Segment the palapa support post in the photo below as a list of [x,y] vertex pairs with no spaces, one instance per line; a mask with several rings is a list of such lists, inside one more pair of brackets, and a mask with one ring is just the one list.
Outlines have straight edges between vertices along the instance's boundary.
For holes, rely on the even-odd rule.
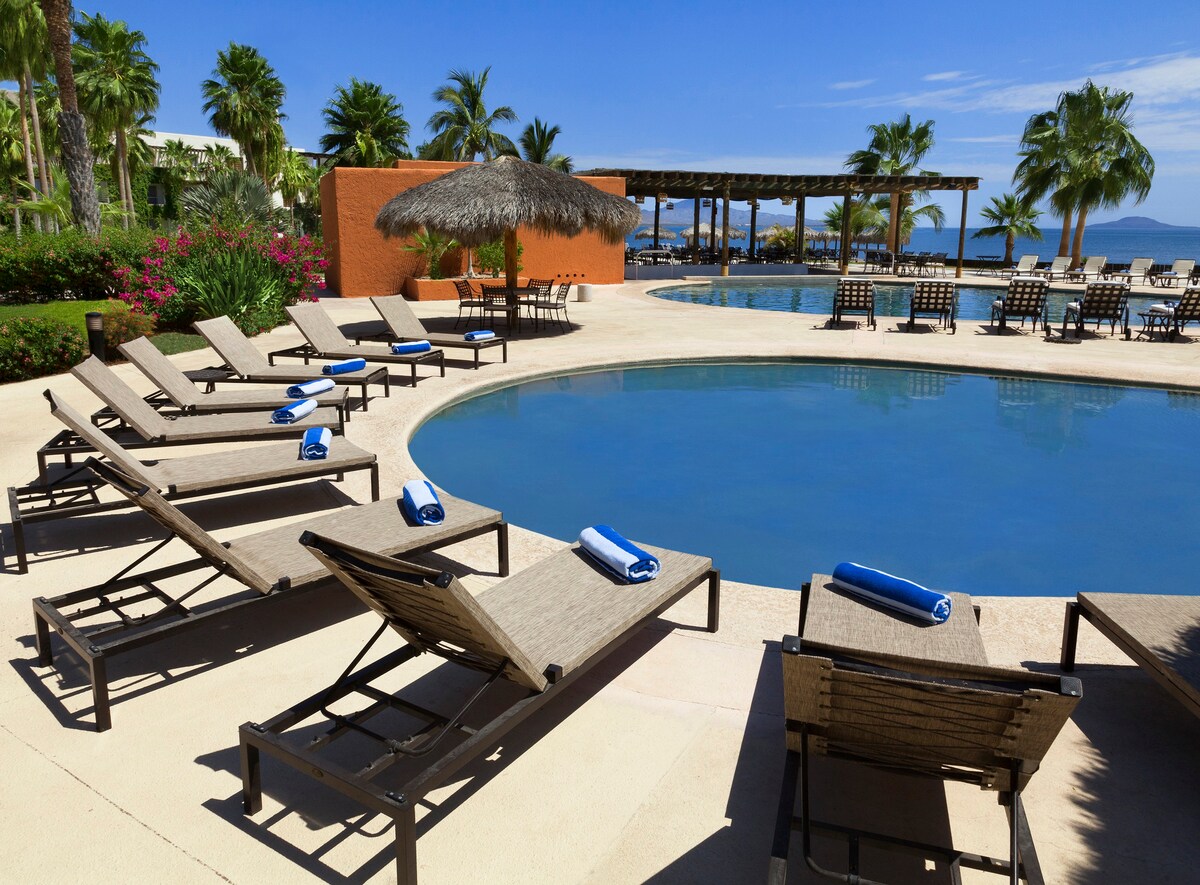
[[505,257],[505,264],[506,284],[510,289],[518,286],[518,248],[517,233],[515,229],[509,229],[504,232],[503,238]]
[[955,275],[956,279],[962,278],[963,272],[965,241],[965,232],[967,220],[968,202],[968,191],[965,187],[962,192],[962,203],[960,221],[960,226],[958,244],[958,257]]

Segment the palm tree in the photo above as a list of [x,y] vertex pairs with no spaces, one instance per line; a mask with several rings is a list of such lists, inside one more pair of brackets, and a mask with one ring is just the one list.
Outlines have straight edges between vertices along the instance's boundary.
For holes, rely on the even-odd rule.
[[79,109],[72,62],[70,8],[70,0],[40,0],[47,26],[62,109],[58,118],[62,158],[69,181],[69,188],[73,221],[94,236],[99,233],[100,213],[93,172],[93,160],[87,139],[85,120]]
[[465,71],[451,70],[448,75],[449,82],[432,93],[434,100],[446,105],[431,116],[427,125],[433,136],[429,146],[430,157],[446,160],[472,161],[481,155],[487,161],[504,154],[516,154],[516,149],[510,139],[494,130],[497,123],[518,121],[515,112],[507,105],[499,107],[489,114],[483,97],[490,71],[490,66],[477,75]]
[[284,205],[289,211],[293,226],[295,226],[295,216],[294,207],[298,201],[310,202],[312,192],[317,188],[323,169],[315,166],[299,152],[290,149],[285,152],[283,161],[280,166],[278,182],[278,189]]
[[569,156],[553,153],[553,143],[561,131],[559,126],[548,126],[535,116],[534,122],[526,126],[519,139],[523,157],[526,161],[543,165],[568,174],[572,171],[572,161]]
[[[853,152],[843,165],[854,174],[869,175],[907,175],[911,174],[934,175],[940,174],[919,168],[920,162],[934,145],[933,133],[934,121],[930,120],[914,125],[909,114],[905,114],[899,121],[868,126],[871,138],[867,149]],[[899,251],[900,241],[899,221],[903,216],[905,207],[912,205],[915,194],[898,193],[890,195],[889,225],[887,239],[888,249],[894,252]]]
[[239,169],[243,168],[240,160],[229,147],[219,144],[211,143],[205,146],[201,165],[210,172],[233,168]]
[[144,52],[145,34],[139,30],[129,30],[125,22],[108,20],[98,12],[94,17],[82,12],[81,20],[75,24],[76,41],[74,55],[78,90],[82,107],[98,124],[115,133],[118,188],[126,214],[124,225],[136,220],[132,187],[127,132],[142,117],[148,118],[158,106],[159,85],[155,76],[159,66]]
[[403,116],[403,105],[391,94],[385,93],[380,85],[351,77],[349,88],[336,85],[334,98],[329,101],[322,113],[328,132],[319,139],[322,151],[335,154],[337,166],[360,166],[381,167],[389,165],[394,159],[409,156],[407,138],[410,126]]
[[7,101],[0,101],[0,182],[3,186],[5,195],[10,197],[14,205],[13,220],[13,229],[19,239],[21,234],[21,212],[17,204],[17,186],[19,182],[22,163],[26,155],[23,146],[19,108]]
[[158,155],[157,164],[162,170],[164,187],[167,193],[167,201],[169,206],[177,207],[184,185],[195,176],[198,165],[197,154],[180,139],[169,139],[164,142],[161,150]]
[[275,210],[272,203],[271,192],[259,176],[247,170],[227,169],[215,172],[205,184],[188,190],[181,198],[180,205],[184,214],[206,221],[215,220],[232,227],[239,227],[249,222],[268,223],[274,220]]
[[1012,266],[1015,239],[1019,236],[1038,241],[1042,240],[1043,236],[1035,221],[1042,213],[1038,210],[1025,198],[1014,194],[1005,194],[999,197],[992,197],[990,206],[984,207],[980,213],[991,224],[973,233],[972,238],[1005,236],[1005,248],[1004,267]]
[[[23,148],[22,154],[28,184],[44,195],[49,193],[47,163],[43,143],[41,123],[34,80],[45,80],[49,60],[46,24],[41,10],[33,0],[0,0],[0,18],[7,23],[0,31],[0,81],[9,79],[18,81],[18,106],[20,110],[19,126]],[[39,231],[42,226],[41,216],[34,215],[34,224]],[[32,125],[33,144],[30,140],[30,121]]]
[[218,52],[213,78],[203,81],[204,111],[209,114],[210,124],[217,133],[231,137],[237,142],[246,161],[248,170],[267,181],[272,151],[278,152],[283,146],[281,121],[286,117],[280,110],[287,91],[268,61],[253,47],[231,42],[227,50]]
[[1031,205],[1048,197],[1053,215],[1063,218],[1057,256],[1066,257],[1069,253],[1075,199],[1070,178],[1071,169],[1066,140],[1066,122],[1061,95],[1058,110],[1035,114],[1027,121],[1021,140],[1020,158],[1012,179],[1020,196]]
[[[849,238],[852,243],[856,241],[872,230],[882,227],[883,217],[876,206],[868,202],[852,201],[850,205],[850,215]],[[843,204],[838,202],[825,212],[823,216],[827,230],[835,234],[840,238],[842,230],[843,218]]]

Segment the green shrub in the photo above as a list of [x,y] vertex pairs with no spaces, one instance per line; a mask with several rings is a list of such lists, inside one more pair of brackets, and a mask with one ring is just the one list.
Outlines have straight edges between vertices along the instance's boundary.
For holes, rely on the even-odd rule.
[[[474,262],[479,269],[481,273],[489,273],[495,278],[500,276],[505,270],[505,258],[503,240],[498,240],[481,245],[474,250]],[[518,240],[517,249],[517,272],[521,271],[523,267],[520,261],[523,253],[523,245]]]
[[120,344],[154,333],[155,323],[153,316],[132,312],[123,302],[114,301],[102,311],[104,337],[108,355],[114,358],[117,354],[117,348]]
[[0,237],[0,297],[7,303],[38,303],[66,299],[101,299],[115,296],[119,291],[113,270],[139,260],[148,250],[152,235],[144,229],[108,230],[95,239],[74,227],[57,234],[25,233],[19,241],[11,233]]
[[250,248],[227,248],[212,252],[204,261],[193,261],[175,270],[174,279],[179,294],[194,306],[198,317],[202,319],[221,316],[227,316],[246,331],[243,322],[256,326],[282,314],[282,287],[273,261]]
[[0,381],[15,381],[61,372],[81,361],[87,353],[85,339],[79,331],[60,321],[37,317],[23,317],[0,321]]

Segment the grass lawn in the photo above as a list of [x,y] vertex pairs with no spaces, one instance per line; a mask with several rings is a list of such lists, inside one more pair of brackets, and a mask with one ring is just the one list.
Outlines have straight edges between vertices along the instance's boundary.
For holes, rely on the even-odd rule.
[[207,346],[205,339],[199,335],[169,331],[156,334],[150,340],[166,355],[176,354],[201,349]]
[[[59,301],[42,304],[8,305],[0,305],[0,320],[18,317],[44,317],[65,322],[77,328],[86,335],[85,314],[92,311],[102,311],[109,304],[109,300],[82,300],[78,301]],[[150,338],[162,352],[168,355],[200,349],[207,346],[205,340],[199,335],[177,332],[162,332]]]

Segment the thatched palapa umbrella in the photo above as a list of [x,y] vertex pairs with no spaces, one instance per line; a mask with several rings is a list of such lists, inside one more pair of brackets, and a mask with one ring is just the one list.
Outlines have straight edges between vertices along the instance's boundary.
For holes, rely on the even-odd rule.
[[608,242],[619,242],[640,223],[640,213],[634,204],[563,173],[507,155],[490,162],[463,167],[404,192],[390,200],[379,212],[374,226],[386,236],[406,236],[423,229],[455,239],[467,247],[478,246],[503,237],[507,286],[517,286],[517,228],[528,227],[543,233],[573,237],[585,230],[597,231]]
[[[654,239],[656,235],[653,227],[646,227],[637,231],[634,235],[634,239]],[[657,234],[658,239],[663,240],[674,240],[679,237],[675,232],[669,229],[660,228]]]

